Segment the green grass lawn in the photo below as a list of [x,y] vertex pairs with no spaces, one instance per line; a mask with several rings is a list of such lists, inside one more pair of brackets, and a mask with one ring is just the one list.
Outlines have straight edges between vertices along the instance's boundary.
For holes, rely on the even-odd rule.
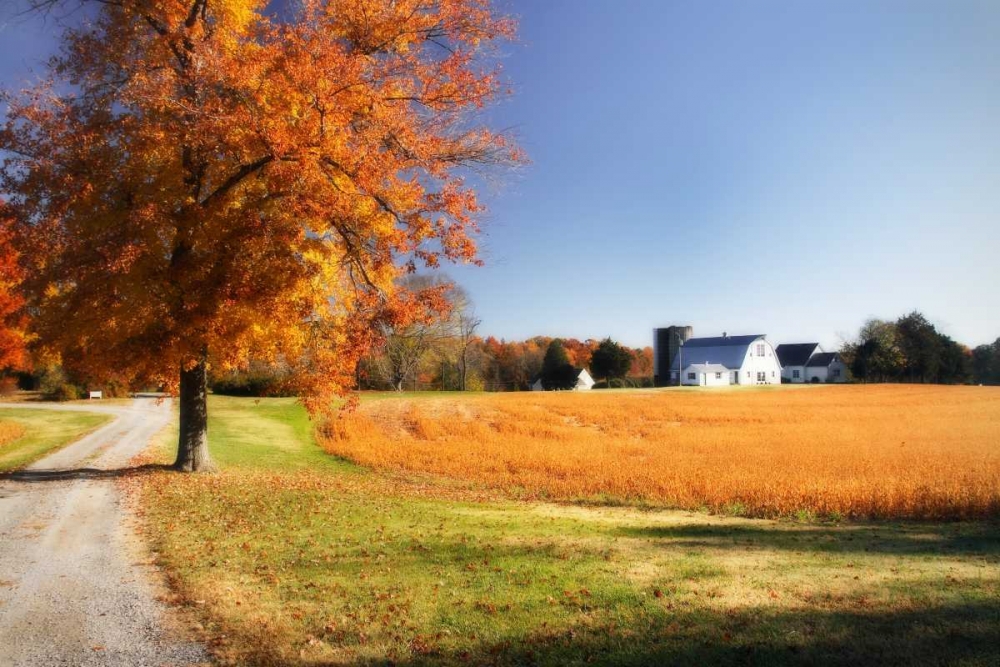
[[[1000,527],[995,522],[826,524],[738,519],[691,512],[517,502],[425,478],[386,477],[329,458],[315,444],[307,415],[292,400],[211,398],[210,437],[214,459],[223,469],[218,475],[152,474],[140,479],[149,535],[181,603],[192,606],[221,660],[232,664],[561,665],[927,664],[1000,665]],[[174,434],[167,434],[156,456],[169,462]]]
[[111,420],[111,415],[79,412],[63,412],[33,409],[13,409],[0,409],[0,420],[15,422],[24,427],[24,434],[19,438],[0,446],[0,472],[5,472],[25,466],[62,447],[76,440]]

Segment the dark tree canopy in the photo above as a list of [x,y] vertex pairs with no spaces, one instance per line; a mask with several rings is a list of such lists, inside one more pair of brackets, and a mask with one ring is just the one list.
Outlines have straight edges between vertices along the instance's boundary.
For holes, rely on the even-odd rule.
[[626,348],[609,338],[606,338],[600,342],[591,359],[591,370],[594,376],[606,379],[610,384],[610,380],[623,378],[629,373],[633,360],[633,354]]
[[576,384],[579,372],[569,361],[569,356],[562,341],[555,338],[549,345],[543,360],[541,379],[543,388],[547,390],[565,390],[572,389]]
[[915,311],[898,318],[895,322],[876,319],[869,320],[862,327],[856,340],[843,346],[842,353],[856,379],[867,382],[961,383],[969,381],[974,356],[967,348],[943,334],[921,313]]

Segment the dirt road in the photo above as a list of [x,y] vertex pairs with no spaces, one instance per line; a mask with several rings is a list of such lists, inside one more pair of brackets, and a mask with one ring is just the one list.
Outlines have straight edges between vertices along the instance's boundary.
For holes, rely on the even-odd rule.
[[[167,424],[172,415],[169,405],[150,398],[140,398],[125,406],[38,406],[42,409],[84,410],[111,413],[118,418],[92,434],[17,473],[0,477],[0,666],[95,665],[188,665],[208,662],[201,646],[178,639],[166,629],[170,620],[169,610],[156,600],[155,579],[143,559],[114,481],[129,460],[147,446],[151,437]],[[27,403],[1,407],[27,408]]]

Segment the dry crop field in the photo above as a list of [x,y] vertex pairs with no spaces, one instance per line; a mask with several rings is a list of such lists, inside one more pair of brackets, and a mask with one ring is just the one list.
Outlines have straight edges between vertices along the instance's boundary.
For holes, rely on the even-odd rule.
[[658,390],[627,392],[546,393],[397,398],[364,401],[356,412],[331,422],[320,436],[327,452],[379,469],[446,476],[511,493],[516,497],[642,503],[692,509],[705,508],[741,516],[809,516],[867,518],[963,518],[1000,516],[1000,389],[984,387],[902,386],[857,386],[718,390]]

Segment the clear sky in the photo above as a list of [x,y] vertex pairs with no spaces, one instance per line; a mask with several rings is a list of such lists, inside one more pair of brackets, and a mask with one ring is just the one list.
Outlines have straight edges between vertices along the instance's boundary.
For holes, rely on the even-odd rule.
[[[491,114],[497,125],[515,128],[533,163],[486,194],[491,210],[483,243],[487,267],[448,269],[474,296],[485,333],[514,339],[540,334],[585,338],[611,335],[633,346],[650,345],[653,326],[690,323],[698,335],[765,333],[775,342],[817,341],[833,346],[870,316],[894,317],[919,308],[945,333],[972,346],[1000,337],[1000,3],[992,1],[669,2],[665,0],[499,0],[522,21],[520,42],[506,47],[505,68],[516,95]],[[45,27],[11,20],[0,8],[0,82],[14,86],[50,46]]]

